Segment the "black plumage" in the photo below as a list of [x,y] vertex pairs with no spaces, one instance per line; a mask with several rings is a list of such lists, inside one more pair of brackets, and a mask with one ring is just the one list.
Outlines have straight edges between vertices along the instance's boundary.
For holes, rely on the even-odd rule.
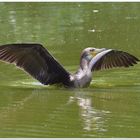
[[133,65],[138,63],[136,62],[140,60],[139,59],[132,55],[126,52],[115,50],[111,50],[111,51],[107,53],[107,54],[103,56],[95,63],[94,67],[92,67],[92,71],[96,70],[107,69],[115,67],[126,67],[133,66]]
[[64,85],[66,87],[84,87],[89,85],[91,81],[92,77],[92,72],[97,70],[113,68],[114,67],[127,67],[132,66],[138,62],[140,60],[134,56],[126,52],[115,50],[109,49],[105,49],[87,48],[83,50],[81,55],[80,62],[80,66],[78,70],[75,74],[71,74],[63,68],[63,66],[59,64],[57,60],[50,54],[46,48],[45,48],[40,44],[27,44],[23,43],[25,44],[9,44],[0,46],[0,60],[10,63],[14,64],[18,67],[22,69],[40,82],[45,85],[59,84],[60,83]]
[[41,44],[10,44],[6,45],[0,46],[0,60],[5,61],[10,63],[14,63],[17,66],[21,68],[31,75],[33,77],[38,80],[43,84],[47,85],[48,84],[61,83],[66,84],[68,79],[69,79],[69,74],[55,59]]

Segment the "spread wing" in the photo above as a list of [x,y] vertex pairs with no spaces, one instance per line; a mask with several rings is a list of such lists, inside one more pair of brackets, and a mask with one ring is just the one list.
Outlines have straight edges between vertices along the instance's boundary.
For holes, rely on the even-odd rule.
[[56,61],[44,47],[40,44],[10,44],[6,45],[0,46],[0,60],[5,61],[10,63],[14,63],[17,66],[21,68],[31,75],[33,77],[39,81],[43,84],[50,84],[61,83],[66,84],[69,78],[69,73]]
[[132,55],[126,52],[114,50],[107,50],[103,55],[102,54],[100,58],[99,56],[97,61],[96,59],[96,64],[95,62],[92,66],[92,71],[96,70],[107,69],[115,67],[127,67],[135,65],[133,64],[138,64],[136,63],[140,60],[139,59]]

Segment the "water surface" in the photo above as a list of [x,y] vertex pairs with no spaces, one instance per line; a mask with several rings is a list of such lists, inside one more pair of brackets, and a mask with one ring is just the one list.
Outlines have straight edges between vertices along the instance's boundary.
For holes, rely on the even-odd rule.
[[[44,86],[34,79],[13,65],[6,64],[1,62],[0,65],[0,137],[140,137],[140,101],[140,64],[137,65],[128,69],[123,68],[119,69],[114,69],[103,71],[95,72],[90,87],[82,89],[69,90],[67,89],[54,86]],[[140,44],[139,37],[140,32],[139,28],[140,24],[140,3],[0,3],[0,44],[15,43],[31,43],[31,42],[43,44],[50,52],[68,71],[73,72],[77,70],[79,64],[80,54],[83,49],[87,47],[110,48],[118,49],[129,52],[140,58],[140,53],[139,48]]]

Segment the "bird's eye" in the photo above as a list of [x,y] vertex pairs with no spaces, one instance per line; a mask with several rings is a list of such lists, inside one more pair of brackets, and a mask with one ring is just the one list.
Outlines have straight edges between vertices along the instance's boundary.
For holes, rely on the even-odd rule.
[[93,49],[90,49],[91,52],[95,51],[95,49],[91,48]]

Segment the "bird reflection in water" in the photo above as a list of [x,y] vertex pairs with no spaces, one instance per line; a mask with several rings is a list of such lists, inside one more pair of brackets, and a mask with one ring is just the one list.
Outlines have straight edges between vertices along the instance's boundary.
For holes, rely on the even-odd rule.
[[97,132],[95,131],[102,132],[107,131],[105,127],[105,120],[106,116],[110,113],[110,111],[100,110],[95,108],[94,105],[93,99],[84,95],[85,94],[80,92],[82,91],[77,91],[79,92],[74,95],[76,96],[70,96],[69,99],[68,103],[70,104],[74,102],[76,102],[80,109],[80,116],[83,122],[83,129],[86,131],[93,131]]

